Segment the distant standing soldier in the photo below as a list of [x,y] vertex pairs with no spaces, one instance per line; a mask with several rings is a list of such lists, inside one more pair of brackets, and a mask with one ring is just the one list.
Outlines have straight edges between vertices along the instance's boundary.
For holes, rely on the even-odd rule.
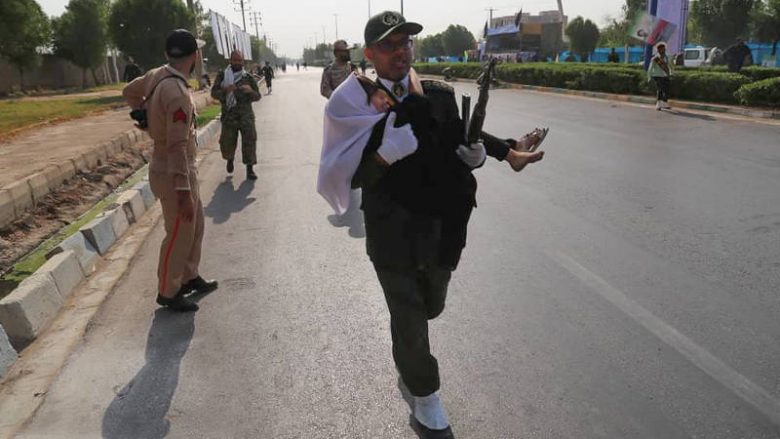
[[123,94],[134,112],[133,118],[139,122],[139,127],[146,128],[154,141],[154,147],[149,169],[149,181],[154,195],[160,199],[166,234],[161,247],[158,271],[159,278],[157,303],[174,311],[183,312],[198,311],[198,304],[184,296],[191,293],[206,293],[215,290],[218,285],[216,281],[206,281],[199,274],[199,267],[204,229],[204,219],[195,160],[197,152],[195,122],[195,109],[187,79],[199,59],[198,48],[204,45],[187,30],[179,29],[170,33],[166,40],[165,50],[170,64],[151,70],[125,87]]
[[257,177],[253,170],[253,166],[257,163],[256,152],[256,145],[257,137],[252,103],[260,100],[261,96],[257,83],[253,76],[244,69],[244,61],[242,53],[237,50],[230,54],[230,65],[223,71],[218,73],[211,90],[211,96],[220,101],[222,107],[221,112],[222,129],[219,142],[222,156],[227,162],[226,168],[228,173],[232,173],[234,169],[234,161],[238,140],[239,132],[241,135],[241,143],[242,161],[246,168],[246,178],[254,181]]
[[265,66],[260,70],[263,76],[268,89],[268,95],[272,94],[272,81],[275,76],[274,69],[271,67],[270,62],[266,61]]
[[608,62],[611,63],[618,63],[620,62],[620,58],[615,48],[612,48],[609,54],[608,55]]
[[321,95],[326,98],[329,99],[334,90],[356,70],[356,66],[350,62],[350,48],[345,40],[339,40],[334,43],[334,47],[333,51],[336,59],[326,67],[323,72],[321,82]]
[[367,63],[364,57],[360,62],[360,68],[363,75],[365,75],[367,66]]
[[300,63],[296,62],[296,71],[300,71]]
[[132,57],[128,57],[126,66],[125,67],[123,77],[124,82],[128,83],[139,77],[143,75],[142,69],[137,65]]
[[746,61],[752,64],[752,53],[742,39],[737,39],[736,43],[725,50],[723,54],[728,64],[728,70],[731,72],[740,72]]

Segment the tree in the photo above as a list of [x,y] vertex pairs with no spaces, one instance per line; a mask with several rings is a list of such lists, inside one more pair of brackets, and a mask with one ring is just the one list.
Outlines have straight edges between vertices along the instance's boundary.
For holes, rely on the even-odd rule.
[[647,0],[626,0],[619,18],[607,17],[608,24],[601,32],[600,45],[612,47],[620,47],[633,44],[635,42],[629,35],[629,30],[633,22],[639,13],[647,10]]
[[582,62],[586,62],[589,58],[589,54],[594,51],[598,43],[600,37],[600,33],[598,28],[592,21],[583,19],[580,15],[567,26],[565,32],[571,42],[571,51],[580,55]]
[[459,25],[450,25],[443,33],[441,37],[444,53],[448,56],[462,57],[465,51],[474,49],[476,45],[476,41],[473,35],[465,26]]
[[55,54],[71,62],[82,69],[82,87],[87,87],[86,76],[87,69],[91,70],[94,81],[98,84],[95,68],[105,61],[108,37],[107,32],[108,5],[106,0],[70,0],[63,15],[52,22],[53,34],[53,43]]
[[310,65],[326,65],[332,57],[333,50],[333,46],[330,44],[319,43],[313,48],[304,48],[303,61]]
[[38,54],[38,48],[47,44],[50,39],[50,28],[48,19],[39,6],[34,0],[1,0],[0,5],[0,56],[5,58],[19,70],[21,80],[20,85],[24,91],[24,71],[36,65],[40,58]]
[[164,54],[165,40],[170,31],[180,28],[191,28],[194,19],[192,14],[180,0],[117,0],[113,5],[109,18],[109,32],[117,48],[127,55],[132,56],[138,64],[147,69],[152,68],[164,63],[166,59]]
[[417,53],[422,57],[427,58],[443,56],[445,55],[445,51],[443,43],[443,33],[439,33],[434,35],[430,35],[417,40]]
[[613,18],[609,18],[610,24],[601,30],[600,35],[599,45],[609,47],[622,47],[626,45],[630,45],[633,42],[631,37],[628,35],[629,29],[629,22],[626,20],[618,20]]
[[780,0],[765,0],[757,5],[752,16],[752,26],[751,33],[753,37],[760,41],[770,41],[773,43],[772,52],[772,56],[776,56],[778,43],[780,40]]
[[261,40],[253,36],[250,37],[252,46],[253,58],[255,61],[259,63],[267,61],[273,64],[277,63],[279,59],[273,50],[267,46],[266,40]]
[[753,8],[758,4],[758,0],[697,0],[691,6],[691,19],[695,23],[694,28],[704,44],[722,47],[733,44],[737,38],[745,37],[747,33]]

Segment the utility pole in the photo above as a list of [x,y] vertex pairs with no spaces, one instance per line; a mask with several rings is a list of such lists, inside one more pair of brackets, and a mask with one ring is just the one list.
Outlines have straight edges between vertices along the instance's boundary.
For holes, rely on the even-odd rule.
[[259,26],[263,25],[262,24],[262,14],[259,12],[255,11],[250,13],[250,24],[254,24],[257,38],[260,39],[259,30]]
[[324,26],[322,26],[323,38],[323,44],[327,44],[326,39],[326,27]]
[[404,2],[405,1],[401,0],[401,15],[404,15]]
[[[239,8],[242,15],[243,25],[243,29],[245,33],[246,31],[246,9],[248,9],[250,0],[234,0],[234,5]],[[238,12],[238,9],[235,10]]]
[[336,39],[337,41],[339,37],[338,30],[338,14],[333,14],[335,19],[335,33]]
[[499,10],[491,7],[484,10],[489,11],[489,17],[488,28],[492,28],[493,26],[493,12]]
[[371,14],[371,0],[368,0],[368,16],[370,20]]

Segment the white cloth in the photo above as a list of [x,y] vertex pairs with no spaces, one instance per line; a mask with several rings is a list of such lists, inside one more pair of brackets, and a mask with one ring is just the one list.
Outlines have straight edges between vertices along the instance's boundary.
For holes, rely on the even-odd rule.
[[426,427],[433,430],[442,430],[449,427],[449,421],[438,392],[436,392],[425,397],[414,397],[414,415],[417,420]]
[[323,142],[317,186],[317,190],[331,206],[337,214],[342,215],[349,209],[350,199],[351,181],[358,167],[374,126],[385,117],[385,113],[380,112],[369,103],[366,93],[355,75],[350,75],[333,93],[325,108]]
[[[221,86],[224,87],[235,84],[237,82],[246,74],[246,71],[242,69],[241,71],[237,72],[233,71],[230,65],[224,70],[224,78]],[[226,103],[227,109],[233,108],[237,103],[235,93],[231,91],[227,94],[226,99]]]

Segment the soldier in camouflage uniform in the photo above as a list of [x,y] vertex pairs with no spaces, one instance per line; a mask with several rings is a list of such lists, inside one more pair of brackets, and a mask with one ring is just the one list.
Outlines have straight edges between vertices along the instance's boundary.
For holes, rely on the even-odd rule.
[[242,144],[241,149],[243,163],[247,169],[246,177],[254,181],[257,177],[253,170],[253,166],[257,163],[256,152],[256,143],[257,137],[255,125],[255,117],[251,103],[261,100],[261,95],[256,81],[253,76],[244,70],[244,60],[240,51],[234,51],[230,57],[230,64],[225,71],[219,73],[211,90],[211,96],[221,102],[222,108],[222,129],[220,139],[220,147],[223,158],[227,161],[227,172],[232,173],[234,169],[234,160],[239,134],[241,134]]
[[335,60],[324,69],[321,82],[321,95],[328,99],[336,88],[354,72],[358,69],[350,60],[350,49],[346,41],[340,39],[334,43],[334,50]]

